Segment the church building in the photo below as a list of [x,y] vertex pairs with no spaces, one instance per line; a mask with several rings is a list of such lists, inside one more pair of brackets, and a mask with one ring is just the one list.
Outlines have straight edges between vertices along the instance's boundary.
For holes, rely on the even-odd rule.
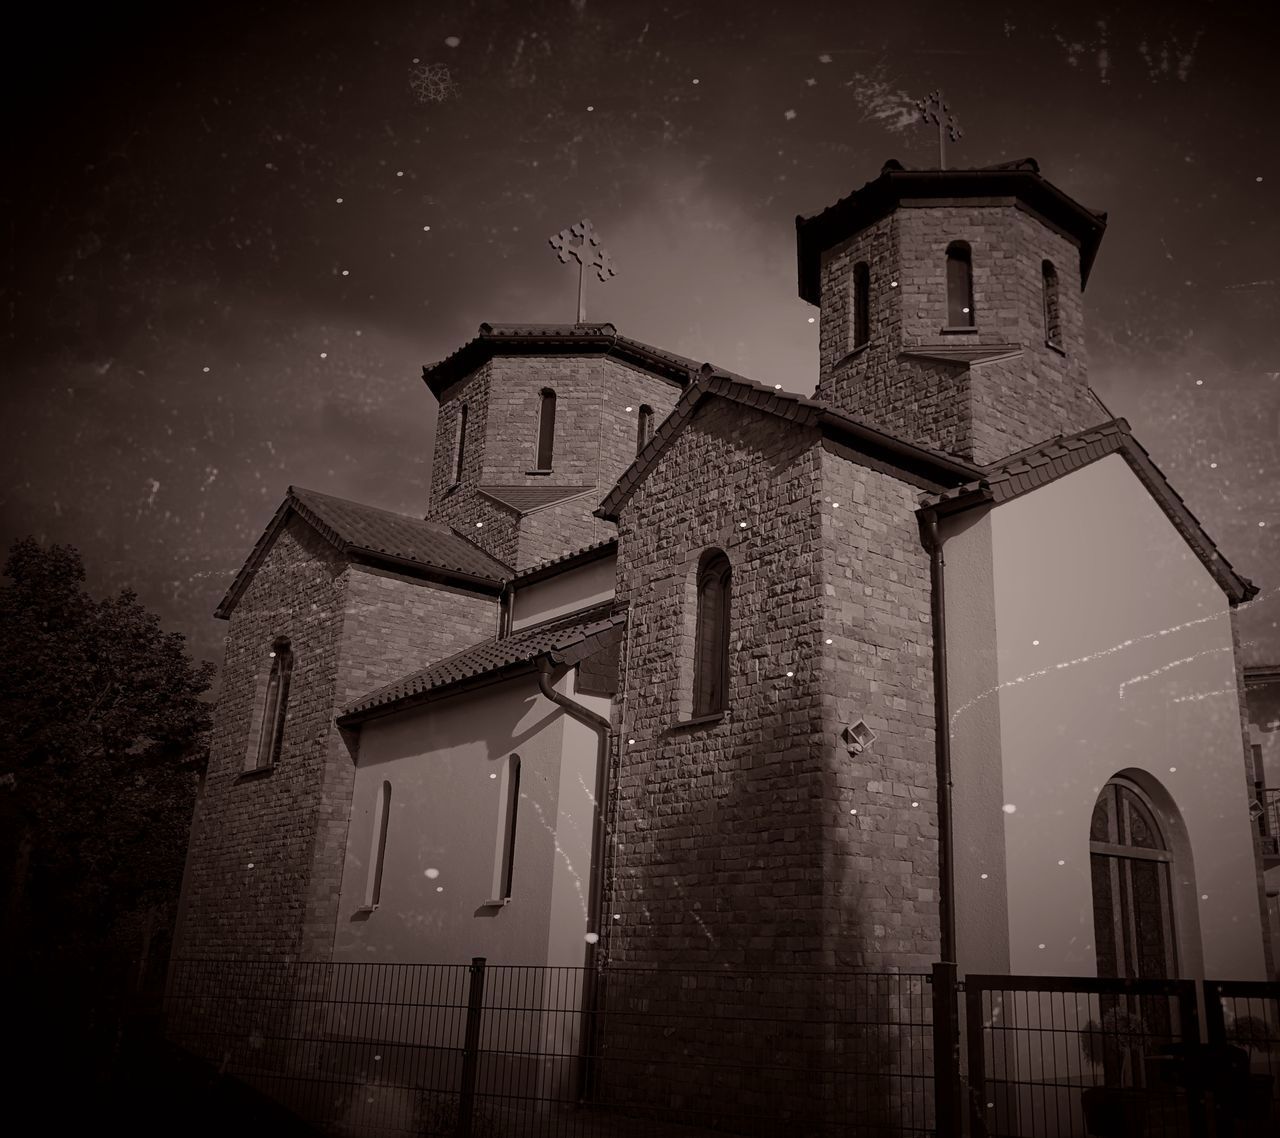
[[1258,592],[1222,555],[1124,422],[1088,388],[1083,297],[1107,222],[1045,179],[1030,159],[978,169],[908,169],[893,161],[860,190],[796,224],[799,289],[821,320],[816,388],[808,398],[629,339],[610,324],[492,325],[422,375],[439,406],[429,500],[418,518],[291,486],[216,612],[228,622],[224,685],[184,881],[174,957],[543,965],[615,964],[924,971],[943,959],[970,973],[1268,979],[1274,974],[1233,608]]

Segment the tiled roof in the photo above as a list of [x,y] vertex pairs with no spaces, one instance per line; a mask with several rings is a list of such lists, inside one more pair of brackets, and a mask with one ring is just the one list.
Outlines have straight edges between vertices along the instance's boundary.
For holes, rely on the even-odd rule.
[[612,601],[521,630],[507,637],[486,641],[357,699],[345,707],[339,723],[351,724],[403,705],[422,701],[429,695],[495,674],[520,672],[539,657],[545,655],[557,664],[573,663],[621,637],[626,621],[625,611],[614,611]]
[[615,535],[561,555],[529,566],[518,572],[512,580],[516,585],[528,583],[530,578],[542,576],[552,576],[559,567],[569,568],[572,562],[593,560],[590,555],[604,550],[608,547],[616,548],[618,539]]
[[423,369],[423,379],[437,399],[448,386],[467,375],[496,355],[546,354],[603,354],[627,361],[680,386],[686,386],[697,372],[697,362],[620,335],[611,323],[555,325],[497,325],[481,323],[477,336],[444,359]]
[[525,485],[523,486],[479,486],[480,493],[520,513],[524,514],[593,491],[595,486],[569,486]]
[[1258,588],[1235,571],[1141,445],[1132,436],[1126,419],[1115,419],[1070,436],[1060,436],[1037,446],[1015,453],[985,468],[981,477],[942,492],[924,496],[923,505],[942,514],[956,512],[984,502],[1001,503],[1038,488],[1110,454],[1120,454],[1234,603],[1239,603],[1257,594]]
[[291,486],[277,511],[214,613],[226,619],[290,513],[296,513],[342,553],[391,564],[416,566],[480,584],[498,586],[513,570],[446,526],[321,493]]
[[799,296],[813,304],[819,303],[821,253],[889,213],[904,199],[1015,196],[1080,242],[1081,287],[1086,283],[1106,226],[1106,214],[1086,208],[1041,176],[1034,158],[973,169],[908,169],[894,159],[885,163],[879,177],[814,216],[796,218]]
[[596,516],[616,521],[618,513],[663,452],[685,426],[704,397],[716,395],[802,425],[819,427],[824,433],[849,444],[863,453],[869,452],[902,472],[910,471],[925,480],[909,479],[929,488],[952,485],[978,473],[979,468],[948,455],[906,442],[869,426],[820,402],[783,390],[772,388],[704,363],[697,381],[687,389],[671,412],[595,511]]

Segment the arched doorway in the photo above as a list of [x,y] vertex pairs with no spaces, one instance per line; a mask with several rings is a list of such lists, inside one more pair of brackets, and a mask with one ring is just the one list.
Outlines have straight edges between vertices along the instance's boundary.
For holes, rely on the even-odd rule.
[[1150,799],[1135,781],[1118,776],[1107,783],[1096,802],[1091,821],[1090,850],[1097,971],[1099,977],[1164,979],[1179,975],[1171,874],[1173,855]]

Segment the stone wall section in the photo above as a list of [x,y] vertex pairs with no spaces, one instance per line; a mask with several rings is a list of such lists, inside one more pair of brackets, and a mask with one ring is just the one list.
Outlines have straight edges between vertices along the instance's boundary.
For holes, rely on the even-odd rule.
[[[190,842],[186,892],[173,956],[202,957],[232,955],[277,959],[298,958],[307,939],[308,897],[314,842],[322,820],[324,772],[344,750],[332,720],[347,581],[345,564],[332,547],[296,516],[284,526],[241,597],[229,621],[222,690],[213,727],[209,763]],[[255,696],[269,669],[271,644],[279,635],[289,637],[294,659],[279,763],[268,772],[246,773],[245,762],[254,723]]]
[[[939,881],[929,557],[923,546],[915,513],[919,489],[825,449],[821,451],[821,556],[824,609],[819,678],[824,738],[834,794],[823,806],[825,944],[831,966],[926,972],[939,953]],[[853,754],[840,736],[862,718],[878,737],[862,754]]]
[[[914,442],[987,463],[1057,435],[1083,429],[1107,418],[1089,392],[1077,243],[1010,199],[983,199],[970,202],[907,204],[823,255],[821,275],[823,303],[818,397],[869,423]],[[968,241],[972,251],[975,327],[972,331],[947,331],[946,250],[956,240]],[[972,366],[898,358],[901,351],[1014,343],[1022,350],[1018,357]],[[850,355],[852,273],[858,260],[869,263],[872,337],[866,348]],[[1044,315],[1042,261],[1050,260],[1057,271],[1061,324],[1060,349],[1047,345]]]
[[[612,914],[606,950],[613,962],[773,966],[821,961],[824,772],[819,674],[822,603],[814,553],[821,533],[817,501],[817,432],[720,399],[706,399],[623,509],[619,524],[618,595],[629,602],[615,824],[612,836]],[[698,560],[708,546],[723,549],[733,566],[729,710],[722,720],[686,725],[692,679],[692,642]]]

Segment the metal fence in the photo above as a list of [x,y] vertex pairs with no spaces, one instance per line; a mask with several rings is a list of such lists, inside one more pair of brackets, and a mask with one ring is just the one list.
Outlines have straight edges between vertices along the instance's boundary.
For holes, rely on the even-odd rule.
[[974,1138],[1248,1138],[1274,1135],[1280,1114],[1277,1060],[1280,1044],[1280,984],[1239,982],[1200,983],[1196,981],[970,975],[963,979],[969,1126]]
[[182,960],[175,962],[165,1011],[168,1038],[274,1098],[327,1133],[358,1138],[409,1135],[473,1138],[580,1138],[717,1134],[887,1138],[933,1134],[933,998],[927,974],[610,967],[597,972],[579,968],[493,966],[478,958],[468,965]]

